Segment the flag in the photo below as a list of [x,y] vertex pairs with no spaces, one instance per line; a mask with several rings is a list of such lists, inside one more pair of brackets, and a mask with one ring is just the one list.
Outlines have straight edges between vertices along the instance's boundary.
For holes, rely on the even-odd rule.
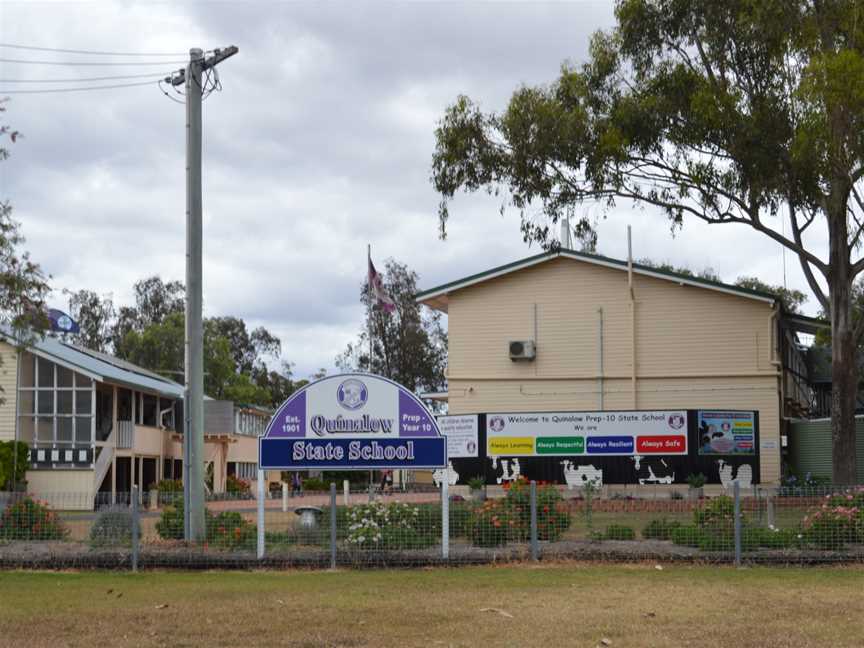
[[368,280],[371,296],[374,300],[373,305],[376,305],[387,313],[395,312],[396,306],[394,301],[384,288],[381,276],[376,270],[370,256],[368,260]]
[[48,309],[48,318],[50,322],[50,327],[52,331],[56,331],[64,333],[69,333],[76,334],[80,332],[79,325],[67,314],[57,309]]

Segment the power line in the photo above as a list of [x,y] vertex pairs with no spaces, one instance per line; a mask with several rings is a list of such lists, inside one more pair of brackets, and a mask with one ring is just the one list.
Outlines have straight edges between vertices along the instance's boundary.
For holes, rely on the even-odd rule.
[[166,76],[162,73],[148,73],[137,75],[120,75],[99,77],[79,78],[45,79],[0,79],[0,83],[55,83],[94,82],[112,80],[139,79],[142,78],[163,78]]
[[62,88],[41,89],[35,90],[0,90],[0,95],[11,94],[26,94],[49,93],[60,93],[108,89],[121,88],[149,85],[155,85],[158,81],[147,81],[124,84],[117,84],[97,86]]
[[130,52],[118,52],[98,51],[69,49],[29,46],[6,43],[0,43],[0,47],[5,48],[24,50],[65,53],[89,55],[122,56],[186,56],[188,53],[152,53]]
[[157,66],[181,64],[185,64],[189,62],[185,60],[160,61],[146,62],[97,62],[85,61],[79,62],[57,61],[50,61],[0,58],[0,62],[5,63],[47,65],[70,66]]

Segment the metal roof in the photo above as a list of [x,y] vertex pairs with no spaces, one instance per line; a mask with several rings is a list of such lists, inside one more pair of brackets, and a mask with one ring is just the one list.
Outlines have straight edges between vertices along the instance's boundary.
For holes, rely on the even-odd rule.
[[[141,367],[108,355],[77,346],[50,336],[28,342],[26,347],[29,352],[85,374],[100,382],[113,383],[148,391],[175,398],[182,398],[184,394],[184,386]],[[13,344],[21,344],[8,327],[0,330],[0,336]]]
[[[628,261],[565,249],[561,249],[532,256],[420,292],[415,297],[416,301],[424,303],[439,310],[446,312],[448,303],[447,295],[452,292],[545,262],[558,258],[566,258],[623,271],[628,269]],[[773,304],[777,298],[772,294],[714,281],[659,269],[633,262],[632,266],[634,274],[648,276],[681,284],[700,287]]]

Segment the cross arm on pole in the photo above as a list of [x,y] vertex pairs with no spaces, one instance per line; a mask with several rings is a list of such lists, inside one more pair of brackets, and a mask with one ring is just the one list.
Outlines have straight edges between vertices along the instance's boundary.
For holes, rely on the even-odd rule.
[[[202,71],[214,67],[223,61],[239,52],[239,48],[233,45],[220,49],[214,49],[212,55],[203,59],[201,66]],[[185,80],[186,72],[184,67],[173,74],[164,78],[164,82],[177,86],[185,84]]]

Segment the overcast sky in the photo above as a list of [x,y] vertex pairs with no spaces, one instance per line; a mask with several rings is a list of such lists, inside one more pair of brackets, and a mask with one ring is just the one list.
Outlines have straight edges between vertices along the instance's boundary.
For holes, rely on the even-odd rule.
[[[553,82],[563,61],[583,62],[592,32],[612,25],[611,2],[531,3],[209,3],[189,4],[8,2],[0,2],[0,41],[8,44],[124,52],[180,53],[235,44],[241,53],[219,66],[224,89],[204,102],[204,257],[205,316],[235,314],[282,337],[284,358],[296,364],[295,375],[304,378],[321,366],[332,370],[335,358],[363,325],[358,293],[365,276],[367,242],[379,267],[391,257],[418,271],[423,289],[538,252],[521,241],[518,213],[499,214],[500,200],[484,195],[458,198],[452,205],[448,240],[438,240],[437,197],[429,182],[435,123],[458,94],[468,94],[488,110],[502,110],[515,87]],[[90,288],[126,304],[135,280],[156,273],[167,279],[184,279],[184,107],[167,99],[155,85],[76,93],[10,95],[5,121],[24,134],[0,168],[0,198],[11,200],[33,256],[53,276],[54,306],[66,306],[60,290]],[[784,282],[780,248],[757,233],[735,226],[713,227],[690,221],[673,237],[662,214],[623,206],[599,224],[599,253],[626,258],[626,224],[634,226],[634,254],[700,269],[711,267],[727,281],[752,274],[774,284]],[[110,67],[28,65],[0,62],[0,79],[56,79],[167,72],[181,65]],[[0,48],[0,58],[65,61],[174,61],[185,57],[92,57]],[[786,255],[788,287],[807,288],[796,259]],[[0,92],[35,86],[1,82]],[[804,309],[814,314],[818,307],[812,298]],[[600,208],[585,206],[588,213],[600,216]]]

